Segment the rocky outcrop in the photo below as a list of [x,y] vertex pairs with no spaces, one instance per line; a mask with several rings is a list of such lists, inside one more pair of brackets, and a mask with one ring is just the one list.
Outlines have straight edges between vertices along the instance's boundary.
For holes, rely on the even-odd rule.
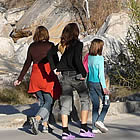
[[119,12],[121,13],[114,13],[109,16],[108,17],[105,22],[99,30],[96,35],[90,35],[86,37],[83,39],[82,40],[84,43],[85,49],[84,47],[83,54],[85,55],[87,53],[90,46],[91,41],[96,38],[101,39],[104,41],[103,55],[104,55],[106,59],[115,60],[118,55],[119,55],[122,50],[123,50],[124,52],[125,48],[123,45],[126,38],[126,37],[130,23],[130,20],[128,15],[124,12]]
[[63,11],[63,8],[62,3],[64,3],[63,0],[52,0],[54,1],[48,0],[38,0],[33,4],[31,8],[29,8],[21,19],[17,22],[16,27],[16,33],[14,30],[11,36],[18,36],[18,38],[16,39],[23,37],[19,35],[22,30],[27,31],[29,31],[34,33],[35,28],[39,25],[43,25],[49,29],[50,37],[51,35],[51,40],[58,42],[61,32],[63,28],[68,22],[72,20],[72,18],[69,12],[70,11]]

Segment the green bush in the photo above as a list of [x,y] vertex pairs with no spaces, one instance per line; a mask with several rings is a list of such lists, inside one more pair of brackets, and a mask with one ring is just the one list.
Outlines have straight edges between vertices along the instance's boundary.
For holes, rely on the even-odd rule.
[[124,45],[128,51],[128,54],[122,52],[118,55],[117,60],[118,62],[114,64],[111,70],[110,76],[112,79],[112,83],[115,84],[119,84],[119,85],[127,87],[131,89],[140,89],[140,4],[139,6],[138,1],[133,0],[130,0],[128,1],[129,11],[130,9],[129,13],[133,23],[130,27],[127,34],[126,40],[124,43]]

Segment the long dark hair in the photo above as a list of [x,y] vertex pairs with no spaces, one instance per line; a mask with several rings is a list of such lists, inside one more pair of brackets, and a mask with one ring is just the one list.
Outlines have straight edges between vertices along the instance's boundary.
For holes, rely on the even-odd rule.
[[62,46],[64,46],[68,47],[70,42],[70,41],[74,40],[78,40],[79,33],[79,29],[77,24],[75,23],[70,23],[68,24],[64,27],[64,28],[62,32],[61,38],[61,42]]

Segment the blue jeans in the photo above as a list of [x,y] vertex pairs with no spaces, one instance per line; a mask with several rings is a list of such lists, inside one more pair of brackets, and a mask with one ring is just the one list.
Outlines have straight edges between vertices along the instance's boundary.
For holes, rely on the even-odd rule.
[[[97,121],[101,121],[103,122],[107,112],[110,105],[110,103],[107,105],[104,104],[104,101],[105,95],[104,95],[102,87],[100,83],[88,82],[88,84],[90,96],[92,103],[93,107],[92,105],[92,127],[93,129],[97,129],[95,125],[96,120]],[[101,98],[102,102],[103,105],[100,114],[99,112],[100,102],[99,98]]]
[[35,115],[38,116],[39,115],[43,120],[43,122],[48,122],[49,117],[52,105],[53,101],[53,100],[50,94],[42,91],[38,91],[37,93],[36,91],[36,94],[40,104],[40,108],[37,114]]

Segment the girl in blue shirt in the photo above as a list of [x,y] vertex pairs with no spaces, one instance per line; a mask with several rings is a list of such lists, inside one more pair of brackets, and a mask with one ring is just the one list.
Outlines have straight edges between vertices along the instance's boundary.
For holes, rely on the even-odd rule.
[[[91,100],[93,105],[92,110],[92,132],[95,133],[104,133],[108,131],[108,130],[103,123],[105,117],[108,110],[110,104],[108,104],[106,105],[104,101],[105,101],[105,95],[108,94],[109,94],[109,92],[106,88],[105,78],[104,73],[104,57],[102,56],[102,52],[104,43],[102,40],[98,39],[94,39],[91,43],[90,50],[89,49],[88,63],[88,67],[89,71],[88,76],[88,83]],[[100,102],[99,98],[101,98],[103,106],[101,111],[99,114],[99,110]]]

